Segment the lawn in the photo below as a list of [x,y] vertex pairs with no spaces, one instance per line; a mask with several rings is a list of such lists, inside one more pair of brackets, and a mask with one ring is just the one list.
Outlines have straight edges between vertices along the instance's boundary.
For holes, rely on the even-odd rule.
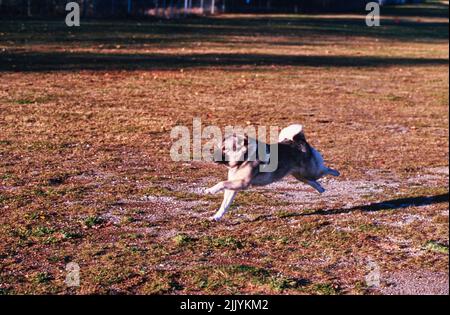
[[[380,27],[369,28],[361,15],[233,15],[175,20],[82,20],[79,28],[67,28],[62,20],[0,20],[0,294],[23,294],[329,294],[448,293],[449,200],[448,196],[449,126],[448,1],[384,8]],[[206,162],[172,162],[170,130],[177,125],[192,126],[193,117],[201,118],[203,125],[259,125],[284,127],[292,123],[303,123],[308,141],[322,152],[328,164],[342,173],[342,177],[322,180],[327,192],[321,196],[291,177],[272,186],[239,194],[231,210],[219,224],[207,221],[221,203],[221,196],[205,196],[200,191],[225,178],[226,169]],[[67,263],[74,262],[80,266],[80,287],[68,287],[65,283]],[[381,283],[371,288],[365,279],[376,268]]]

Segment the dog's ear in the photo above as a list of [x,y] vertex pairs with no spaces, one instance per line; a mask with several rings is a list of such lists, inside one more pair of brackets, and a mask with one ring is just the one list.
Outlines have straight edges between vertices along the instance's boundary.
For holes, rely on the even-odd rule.
[[296,125],[291,125],[287,127],[282,130],[281,131],[279,135],[279,142],[285,141],[286,140],[290,140],[295,141],[294,138],[297,135],[301,133],[303,133],[303,126],[299,124],[294,124]]
[[308,149],[307,149],[309,145],[308,144],[306,140],[303,130],[301,131],[293,137],[293,141],[297,144],[302,152],[306,153]]
[[302,130],[301,132],[297,134],[293,137],[293,141],[298,143],[302,142],[306,142],[306,138]]

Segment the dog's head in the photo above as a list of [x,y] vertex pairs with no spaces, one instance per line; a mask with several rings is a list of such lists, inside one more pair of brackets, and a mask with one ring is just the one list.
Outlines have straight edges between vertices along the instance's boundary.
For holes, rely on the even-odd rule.
[[308,173],[310,173],[312,178],[310,179],[318,179],[326,175],[339,176],[340,174],[339,172],[333,169],[329,168],[325,166],[323,158],[319,152],[308,143],[304,134],[304,129],[302,125],[298,124],[294,124],[289,126],[281,131],[279,135],[279,142],[288,141],[293,141],[298,147],[300,151],[306,154],[307,161],[308,167]]
[[247,134],[234,134],[223,139],[223,140],[219,149],[220,153],[221,159],[220,161],[216,161],[217,163],[226,164],[227,166],[232,168],[236,166],[241,165],[244,161],[251,160],[255,158],[257,149],[257,145],[256,140],[249,138]]

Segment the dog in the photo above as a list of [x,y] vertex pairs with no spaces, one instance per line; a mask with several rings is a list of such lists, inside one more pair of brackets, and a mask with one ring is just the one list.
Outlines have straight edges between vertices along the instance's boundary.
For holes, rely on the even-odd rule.
[[[312,187],[320,193],[322,193],[326,190],[316,181],[326,175],[341,176],[338,171],[325,166],[324,161],[320,153],[307,143],[303,130],[303,126],[299,124],[295,124],[284,129],[280,132],[277,146],[278,156],[278,166],[275,171],[267,172],[262,172],[260,167],[270,162],[270,145],[266,144],[258,144],[246,135],[239,136],[235,134],[224,139],[221,147],[218,153],[223,157],[215,163],[224,164],[228,169],[228,180],[220,182],[214,186],[205,191],[206,194],[214,194],[224,191],[224,198],[220,208],[213,217],[209,218],[213,221],[219,221],[225,214],[239,191],[245,190],[252,186],[264,186],[280,180],[289,175],[293,175],[298,180]],[[266,149],[260,150],[258,146],[262,146]],[[266,154],[257,154],[261,151]]]

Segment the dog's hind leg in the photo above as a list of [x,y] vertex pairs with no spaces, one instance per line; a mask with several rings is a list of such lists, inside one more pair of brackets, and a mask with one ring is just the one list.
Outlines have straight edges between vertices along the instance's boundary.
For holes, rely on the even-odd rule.
[[340,177],[340,175],[339,171],[335,170],[331,168],[327,168],[326,170],[326,174],[327,174],[338,177],[339,175]]
[[211,216],[211,220],[218,221],[222,218],[224,214],[225,214],[232,203],[238,191],[226,190],[224,192],[224,198],[220,208],[217,212],[212,218]]
[[309,185],[315,189],[320,193],[324,193],[325,191],[325,189],[316,181],[307,180],[303,181],[303,182]]
[[325,189],[316,181],[308,180],[303,178],[297,173],[293,173],[292,175],[298,180],[303,182],[304,183],[309,185],[315,189],[320,193],[324,193],[325,191]]

